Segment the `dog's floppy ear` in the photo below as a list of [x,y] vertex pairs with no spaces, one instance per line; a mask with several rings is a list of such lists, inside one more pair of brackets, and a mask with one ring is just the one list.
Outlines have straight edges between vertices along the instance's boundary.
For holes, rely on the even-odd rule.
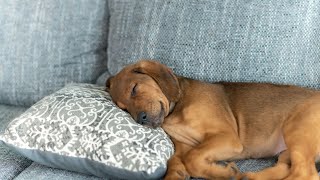
[[177,102],[179,100],[181,92],[178,80],[171,69],[164,65],[156,61],[150,60],[140,60],[139,62],[135,64],[133,68],[133,72],[138,73],[146,74],[153,78],[157,83],[166,97],[167,97],[169,101],[173,102]]
[[114,77],[112,76],[110,77],[106,80],[106,84],[104,85],[106,85],[106,89],[105,89],[108,93],[110,91],[111,79]]

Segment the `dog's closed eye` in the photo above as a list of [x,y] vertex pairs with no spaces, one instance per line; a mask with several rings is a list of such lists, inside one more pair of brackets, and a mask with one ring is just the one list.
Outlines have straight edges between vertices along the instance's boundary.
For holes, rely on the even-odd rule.
[[139,84],[135,84],[133,88],[132,89],[131,93],[131,97],[134,97],[136,95],[137,91],[137,85]]

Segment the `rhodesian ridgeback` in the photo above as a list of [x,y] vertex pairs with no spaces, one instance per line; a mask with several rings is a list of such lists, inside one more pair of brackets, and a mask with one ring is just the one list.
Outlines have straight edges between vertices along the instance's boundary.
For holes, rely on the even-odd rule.
[[[315,165],[319,158],[320,153],[320,91],[293,86],[258,83],[208,83],[179,76],[166,66],[156,61],[148,60],[142,60],[134,64],[127,66],[117,74],[107,80],[106,87],[114,102],[122,109],[127,111],[137,123],[154,128],[161,126],[171,138],[175,147],[175,152],[168,162],[168,168],[165,178],[167,180],[187,179],[191,177],[199,177],[207,179],[248,179],[267,180],[271,179],[300,180],[318,180],[319,178]],[[241,159],[270,157],[279,154],[278,161],[273,167],[267,168],[259,172],[250,172],[240,173],[232,161]],[[221,161],[228,162],[221,166]]]

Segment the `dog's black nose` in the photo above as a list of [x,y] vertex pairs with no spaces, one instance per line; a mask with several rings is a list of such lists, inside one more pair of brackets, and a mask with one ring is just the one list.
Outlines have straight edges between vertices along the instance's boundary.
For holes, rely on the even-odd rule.
[[138,123],[142,125],[146,124],[148,122],[148,118],[146,113],[145,112],[141,112],[138,114],[137,121]]

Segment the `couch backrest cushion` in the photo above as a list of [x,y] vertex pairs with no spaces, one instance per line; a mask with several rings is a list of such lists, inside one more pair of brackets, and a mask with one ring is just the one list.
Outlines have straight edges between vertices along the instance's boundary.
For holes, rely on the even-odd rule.
[[96,78],[107,68],[106,58],[107,24],[108,21],[107,0],[99,0],[67,1],[35,0],[31,1],[23,0],[12,0],[10,1],[0,1],[0,103],[19,105],[30,105],[37,101],[41,98],[59,89],[69,82],[95,82]]
[[118,0],[111,0],[109,4],[110,10],[110,20],[108,56],[108,67],[111,74],[115,74],[124,66],[141,58],[156,59],[172,67],[177,74],[208,81],[226,81],[269,82],[285,84],[293,84],[314,87],[320,87],[320,15],[320,2],[311,0],[303,1],[298,0],[288,1],[271,0],[263,1],[258,0],[240,1],[228,1],[224,0],[218,1],[179,0],[175,1],[169,0],[132,0],[128,1]]

